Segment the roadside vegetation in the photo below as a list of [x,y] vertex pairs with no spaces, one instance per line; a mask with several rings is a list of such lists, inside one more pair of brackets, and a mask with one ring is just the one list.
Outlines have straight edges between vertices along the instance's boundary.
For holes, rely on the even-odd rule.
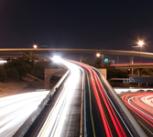
[[8,61],[5,65],[1,65],[0,68],[0,81],[2,82],[16,80],[16,81],[20,80],[28,74],[35,75],[33,76],[40,78],[38,79],[43,79],[44,77],[44,69],[48,66],[48,62],[45,62],[38,57],[33,55],[34,54],[28,53],[25,54],[21,57],[14,59],[8,59]]

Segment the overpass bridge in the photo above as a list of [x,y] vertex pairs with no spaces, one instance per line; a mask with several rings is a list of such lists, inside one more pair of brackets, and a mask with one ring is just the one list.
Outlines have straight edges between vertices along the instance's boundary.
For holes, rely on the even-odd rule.
[[[70,72],[61,83],[59,86],[54,88],[52,92],[48,93],[46,98],[44,102],[39,107],[37,111],[37,116],[39,117],[35,117],[34,126],[36,128],[33,128],[32,123],[33,117],[30,117],[24,124],[16,133],[15,136],[18,137],[24,134],[28,136],[28,137],[32,136],[55,136],[57,137],[61,135],[69,137],[81,136],[97,136],[101,135],[112,136],[139,136],[146,137],[145,133],[131,114],[123,104],[107,81],[100,74],[97,70],[85,64],[78,62],[64,62],[66,66],[66,63]],[[153,53],[145,53],[133,52],[109,50],[105,51],[104,50],[82,49],[39,49],[35,49],[4,49],[0,50],[0,52],[6,53],[25,52],[48,52],[52,51],[59,52],[80,52],[84,53],[85,52],[90,53],[99,52],[103,54],[110,55],[125,55],[129,56],[133,55],[153,58]],[[7,130],[2,136],[6,136]],[[44,113],[46,113],[46,117],[44,117]],[[30,130],[29,125],[32,127]],[[32,129],[35,131],[31,132],[31,130]],[[48,109],[43,109],[46,107]],[[36,123],[39,121],[41,123]],[[50,100],[50,104],[48,103]],[[27,123],[29,124],[27,127]]]
[[125,68],[125,69],[132,68],[153,68],[153,63],[133,63],[135,64],[127,63],[122,63],[120,64],[111,64],[110,67],[112,67],[120,69]]
[[36,48],[38,49],[30,48],[0,48],[0,51],[1,55],[8,54],[12,53],[10,54],[14,55],[21,54],[25,52],[43,53],[46,52],[60,52],[77,53],[94,53],[98,52],[105,55],[116,55],[125,56],[140,57],[149,58],[153,58],[153,53],[149,52],[142,52],[136,51],[114,50],[97,49],[81,49],[77,48],[79,49],[73,48]]

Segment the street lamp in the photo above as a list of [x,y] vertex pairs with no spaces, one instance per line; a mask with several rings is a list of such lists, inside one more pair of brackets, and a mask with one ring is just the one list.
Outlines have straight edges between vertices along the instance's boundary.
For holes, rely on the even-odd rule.
[[136,47],[140,48],[140,52],[141,50],[144,46],[145,45],[145,41],[140,39],[139,39],[136,44],[138,45]]
[[[143,39],[138,39],[136,43],[136,46],[132,46],[135,48],[140,48],[140,51],[142,51],[142,49],[146,43],[145,42]],[[131,63],[133,66],[134,63],[134,57],[131,57]],[[132,66],[132,77],[134,73],[134,70]]]
[[140,52],[141,50],[146,44],[144,40],[142,39],[138,39],[135,46],[131,46],[134,48],[140,48]]
[[38,47],[35,43],[33,46],[34,49],[37,49]]
[[97,59],[98,58],[102,57],[101,56],[101,55],[98,51],[96,54]]

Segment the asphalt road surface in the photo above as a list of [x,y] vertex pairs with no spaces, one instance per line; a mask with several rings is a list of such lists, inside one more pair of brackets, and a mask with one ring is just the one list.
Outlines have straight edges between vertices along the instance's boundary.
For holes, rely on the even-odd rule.
[[[45,119],[44,123],[38,129],[36,133],[31,137],[76,137],[80,137],[84,134],[85,137],[115,137],[113,136],[122,137],[146,137],[146,135],[131,114],[119,99],[115,92],[116,91],[112,91],[107,82],[100,74],[97,70],[90,66],[82,63],[71,61],[67,61],[63,60],[64,65],[68,68],[70,72],[68,76],[62,85],[61,88],[57,89],[58,93],[55,99],[51,100],[53,104]],[[0,100],[0,107],[3,109],[0,109],[0,136],[9,137],[13,135],[17,130],[32,113],[32,112],[36,110],[42,99],[43,99],[47,96],[48,92],[38,92],[39,94],[38,96],[35,91],[35,93],[27,93],[27,99],[25,94],[19,96],[15,96],[13,102],[11,98],[5,98]],[[152,105],[152,98],[150,102],[150,96],[146,98],[141,99],[150,106]],[[83,97],[84,104],[83,105],[83,119],[82,116],[82,97]],[[151,120],[149,122],[148,114],[145,114],[145,115],[150,124]],[[130,103],[130,108],[134,109],[132,108]],[[84,132],[82,134],[82,128]],[[129,101],[127,104],[129,105]]]
[[153,92],[138,92],[134,93],[126,93],[121,96],[121,97],[123,101],[129,109],[133,113],[135,117],[143,128],[144,128],[145,131],[150,137],[153,136]]
[[36,92],[31,92],[9,96],[0,98],[0,137],[12,137],[15,133],[26,120],[38,107],[42,100],[47,96],[48,92],[48,91],[37,90]]
[[81,105],[81,94],[83,90],[83,88],[82,73],[81,68],[76,65],[69,62],[68,61],[65,65],[69,68],[70,72],[69,76],[68,76],[59,92],[60,92],[54,103],[54,104],[46,119],[46,120],[39,132],[37,136],[38,137],[79,137],[80,133],[80,129]]

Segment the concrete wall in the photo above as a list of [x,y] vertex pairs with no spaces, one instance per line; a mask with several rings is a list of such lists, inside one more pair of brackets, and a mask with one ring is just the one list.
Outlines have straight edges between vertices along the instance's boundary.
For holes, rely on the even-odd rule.
[[107,78],[107,69],[103,68],[101,69],[99,69],[99,70],[106,80]]
[[63,69],[59,69],[55,68],[56,69],[50,68],[46,69],[45,68],[44,76],[45,74],[44,79],[44,85],[45,89],[50,89],[50,84],[51,86],[50,79],[53,75],[59,76],[62,76],[64,72],[64,70]]

